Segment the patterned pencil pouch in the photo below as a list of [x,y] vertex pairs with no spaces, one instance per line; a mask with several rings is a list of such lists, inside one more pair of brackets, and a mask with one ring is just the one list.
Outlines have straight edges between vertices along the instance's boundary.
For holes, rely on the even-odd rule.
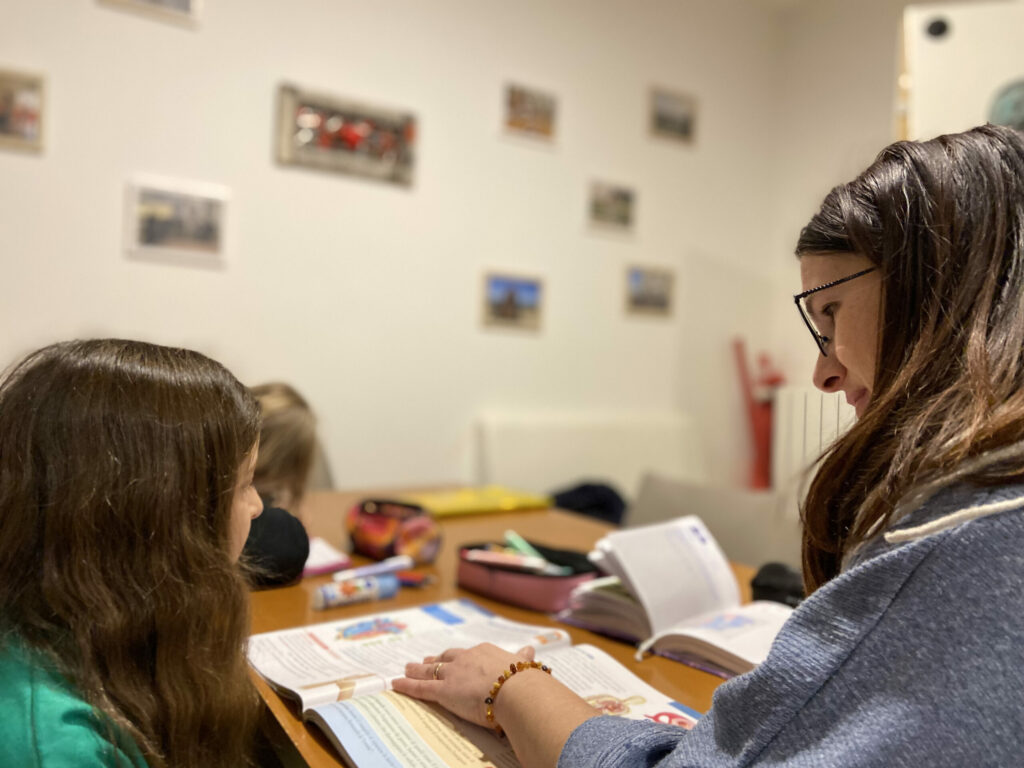
[[398,501],[370,499],[361,502],[350,509],[347,516],[346,525],[355,552],[378,560],[397,555],[410,555],[416,564],[432,563],[439,551],[441,542],[440,531],[434,518],[421,506]]

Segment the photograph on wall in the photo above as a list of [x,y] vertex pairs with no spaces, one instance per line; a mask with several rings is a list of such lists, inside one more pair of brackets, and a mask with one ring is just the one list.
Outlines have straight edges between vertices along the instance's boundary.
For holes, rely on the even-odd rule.
[[484,296],[484,325],[529,330],[536,330],[540,329],[542,306],[542,281],[538,278],[489,273],[485,275]]
[[225,187],[199,182],[189,182],[146,176],[138,176],[130,180],[126,188],[125,240],[127,254],[133,258],[159,261],[186,266],[223,267],[225,262],[226,211],[229,194]]
[[120,8],[167,21],[190,24],[198,22],[200,14],[202,0],[100,0],[101,4]]
[[505,108],[505,127],[511,133],[549,140],[554,139],[557,101],[554,96],[540,91],[509,83],[506,88]]
[[285,83],[279,90],[277,160],[283,163],[369,178],[404,185],[412,184],[415,158],[416,118],[412,114],[368,105],[332,96],[312,93]]
[[589,217],[591,224],[599,228],[622,231],[627,231],[632,228],[634,219],[635,192],[631,189],[620,185],[594,181],[590,185]]
[[1001,125],[1024,131],[1024,78],[1010,83],[1000,88],[995,95],[988,118],[989,122],[997,125]]
[[0,147],[36,151],[42,150],[43,141],[44,87],[44,79],[40,76],[27,73],[8,70],[0,70]]
[[627,269],[626,310],[631,313],[666,316],[672,313],[674,275],[670,270],[659,268],[632,266]]
[[691,144],[695,139],[697,101],[691,96],[654,86],[651,90],[650,105],[650,128],[653,135]]

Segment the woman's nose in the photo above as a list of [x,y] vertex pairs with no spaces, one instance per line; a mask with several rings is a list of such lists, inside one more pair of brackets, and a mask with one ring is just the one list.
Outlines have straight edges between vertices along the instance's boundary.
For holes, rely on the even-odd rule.
[[812,377],[814,386],[827,393],[835,392],[840,390],[845,379],[846,370],[834,354],[827,356],[819,353]]
[[261,515],[264,509],[264,505],[262,499],[254,488],[251,491],[254,498],[253,501],[253,505],[251,519],[255,519]]

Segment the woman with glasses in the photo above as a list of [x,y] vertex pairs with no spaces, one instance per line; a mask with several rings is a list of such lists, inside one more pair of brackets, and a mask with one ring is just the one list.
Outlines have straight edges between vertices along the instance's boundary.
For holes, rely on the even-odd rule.
[[857,179],[835,188],[802,232],[797,247],[804,289],[795,299],[820,351],[813,382],[827,392],[844,392],[859,420],[821,459],[804,505],[804,573],[808,596],[782,629],[765,663],[718,688],[710,711],[690,733],[665,725],[598,715],[545,671],[527,666],[490,694],[495,676],[529,654],[512,655],[488,645],[446,651],[409,667],[395,689],[440,703],[469,721],[502,727],[526,766],[1009,766],[1024,762],[1024,466],[1024,136],[1011,129],[986,126],[926,142],[901,142],[888,147]]

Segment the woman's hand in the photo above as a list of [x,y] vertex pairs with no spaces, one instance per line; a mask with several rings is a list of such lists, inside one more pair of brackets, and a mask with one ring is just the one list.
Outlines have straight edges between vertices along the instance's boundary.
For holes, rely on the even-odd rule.
[[534,656],[534,648],[527,646],[513,655],[490,643],[484,643],[468,649],[448,649],[439,656],[426,656],[422,663],[410,663],[405,666],[405,677],[393,681],[394,690],[417,698],[438,703],[455,714],[473,723],[491,727],[485,716],[486,707],[484,700],[500,674],[516,661],[531,661]]
[[601,714],[551,675],[535,669],[525,669],[509,677],[494,698],[494,710],[497,723],[487,723],[485,700],[498,677],[517,661],[533,661],[534,649],[529,646],[512,655],[489,642],[467,649],[450,649],[438,656],[427,656],[422,663],[407,663],[404,677],[393,681],[394,690],[417,698],[435,702],[468,721],[485,726],[501,725],[521,763],[530,766],[556,766],[563,747],[573,730],[585,721]]

